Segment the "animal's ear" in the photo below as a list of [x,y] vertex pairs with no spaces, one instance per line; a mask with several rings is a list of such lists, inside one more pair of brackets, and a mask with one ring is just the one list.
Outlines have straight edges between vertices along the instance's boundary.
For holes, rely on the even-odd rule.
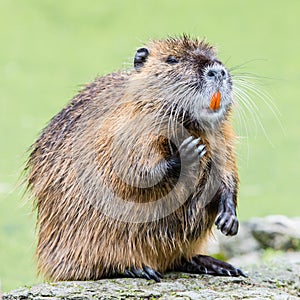
[[148,57],[150,53],[148,49],[146,48],[139,48],[136,53],[134,59],[134,66],[136,70],[139,70],[142,66],[143,68],[144,63],[146,62],[147,58]]

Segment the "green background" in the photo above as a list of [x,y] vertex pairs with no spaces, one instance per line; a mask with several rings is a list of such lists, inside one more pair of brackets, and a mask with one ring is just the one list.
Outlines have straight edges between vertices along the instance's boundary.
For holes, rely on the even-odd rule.
[[300,92],[300,54],[299,25],[300,1],[239,0],[209,1],[144,1],[87,1],[66,0],[62,1],[44,0],[0,0],[0,99],[1,107],[0,130],[1,139],[0,156],[0,279],[4,291],[26,284],[31,284],[41,280],[36,277],[34,260],[35,236],[34,229],[35,215],[31,213],[31,204],[21,199],[22,190],[18,185],[23,164],[26,158],[26,151],[50,118],[62,108],[84,83],[91,81],[95,76],[130,67],[135,50],[150,38],[159,38],[184,32],[199,37],[205,37],[219,49],[219,55],[229,68],[246,63],[238,72],[247,72],[257,75],[256,86],[270,95],[274,106],[278,108],[279,121],[269,107],[258,97],[252,97],[259,109],[263,130],[250,112],[246,114],[247,129],[238,121],[243,112],[240,107],[236,107],[235,124],[238,133],[241,137],[238,149],[241,180],[239,214],[241,219],[272,214],[300,215],[298,192],[299,188],[300,135],[299,124]]

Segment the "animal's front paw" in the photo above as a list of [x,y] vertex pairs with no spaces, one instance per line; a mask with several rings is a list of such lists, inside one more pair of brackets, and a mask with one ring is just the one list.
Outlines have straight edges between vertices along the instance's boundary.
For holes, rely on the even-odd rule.
[[234,215],[230,212],[221,212],[218,216],[216,220],[215,224],[220,231],[225,235],[229,235],[232,236],[237,234],[239,226],[239,222],[236,215]]
[[183,141],[178,150],[179,150],[180,157],[184,160],[188,162],[193,162],[198,159],[202,158],[206,152],[206,148],[204,144],[199,144],[201,140],[201,138],[196,138],[192,136],[190,136]]
[[232,236],[237,234],[239,226],[239,222],[236,213],[235,205],[232,199],[232,194],[228,194],[230,195],[222,195],[220,202],[219,207],[218,215],[216,219],[215,224],[220,231],[225,235],[229,235]]

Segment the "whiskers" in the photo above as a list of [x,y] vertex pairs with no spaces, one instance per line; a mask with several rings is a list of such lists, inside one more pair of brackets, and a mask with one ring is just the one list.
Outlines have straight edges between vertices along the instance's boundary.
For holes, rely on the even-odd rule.
[[[215,122],[216,127],[223,120],[222,115],[220,118],[210,119],[201,119],[203,115],[194,115],[197,107],[201,108],[201,104],[209,95],[211,91],[210,86],[206,86],[206,81],[202,80],[201,85],[201,90],[199,90],[199,83],[195,78],[187,76],[184,80],[182,77],[174,78],[172,84],[166,83],[163,90],[156,100],[159,105],[159,109],[155,113],[154,124],[153,128],[157,129],[157,134],[166,136],[170,142],[177,142],[182,139],[186,130],[185,126],[190,118],[197,120],[200,126],[209,126],[204,122]],[[262,133],[268,143],[274,147],[268,132],[267,132],[265,119],[271,115],[277,122],[282,129],[280,118],[280,112],[274,103],[270,95],[264,91],[262,86],[266,79],[249,73],[240,72],[243,65],[231,69],[232,87],[232,92],[235,106],[234,111],[236,112],[237,132],[241,139],[245,139],[248,146],[248,156],[249,152],[248,138],[252,136],[256,137]]]
[[262,84],[262,77],[257,76],[249,73],[235,73],[231,74],[233,83],[233,95],[234,99],[238,105],[236,110],[238,118],[239,124],[246,134],[246,138],[249,137],[249,128],[254,129],[255,138],[260,130],[264,135],[270,144],[274,147],[273,143],[269,137],[266,129],[262,121],[264,116],[264,110],[272,113],[282,130],[282,126],[280,120],[280,112],[273,101],[270,95],[261,88]]
[[189,108],[192,104],[192,99],[194,100],[198,91],[194,81],[192,80],[179,80],[176,84],[166,88],[164,91],[164,100],[163,104],[160,109],[156,112],[155,121],[157,127],[158,135],[160,132],[164,132],[170,141],[171,140],[174,142],[178,142],[181,137],[183,137],[186,131],[184,127],[184,121]]

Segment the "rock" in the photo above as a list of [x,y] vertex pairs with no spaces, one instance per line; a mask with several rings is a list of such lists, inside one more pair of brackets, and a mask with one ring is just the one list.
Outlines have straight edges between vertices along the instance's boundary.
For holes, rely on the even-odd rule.
[[231,237],[223,235],[219,230],[215,230],[212,238],[208,247],[207,247],[209,254],[221,253],[226,259],[229,259],[236,256],[240,256],[252,252],[260,251],[261,247],[259,243],[252,234],[252,232],[247,224],[242,223],[240,226],[238,235]]
[[211,240],[207,248],[210,255],[218,254],[216,255],[226,259],[230,259],[234,257],[240,257],[244,256],[250,263],[251,257],[264,256],[264,250],[270,248],[274,250],[285,251],[300,251],[300,218],[289,218],[285,216],[269,216],[264,218],[254,218],[246,222],[240,224],[240,227],[238,235],[233,237],[228,237],[223,235],[217,230],[214,231],[214,236]]
[[230,259],[229,260],[228,262],[235,266],[243,269],[245,266],[254,265],[271,264],[273,265],[285,263],[283,264],[287,265],[296,264],[300,265],[300,252],[286,252],[278,251],[269,250],[265,251],[259,252],[254,252],[239,256],[234,257]]
[[160,283],[156,283],[142,279],[107,279],[96,281],[45,283],[30,287],[26,287],[15,290],[3,295],[3,300],[23,300],[30,299],[34,300],[83,299],[158,299],[241,299],[245,298],[254,299],[299,299],[300,295],[300,264],[286,265],[280,264],[276,265],[255,267],[247,267],[249,278],[235,277],[216,277],[205,275],[196,275],[181,273],[172,273],[165,275],[165,277]]
[[289,250],[300,251],[300,218],[289,218],[285,216],[279,216],[270,216],[263,218],[256,218],[251,220],[245,224],[249,229],[252,233],[253,237],[259,242],[262,248],[266,248],[270,247],[276,250],[282,250],[284,251]]
[[238,256],[232,257],[232,258],[227,261],[236,267],[244,269],[243,268],[244,266],[255,265],[256,265],[264,263],[262,252],[258,251],[254,251],[256,252],[253,252],[245,254]]

